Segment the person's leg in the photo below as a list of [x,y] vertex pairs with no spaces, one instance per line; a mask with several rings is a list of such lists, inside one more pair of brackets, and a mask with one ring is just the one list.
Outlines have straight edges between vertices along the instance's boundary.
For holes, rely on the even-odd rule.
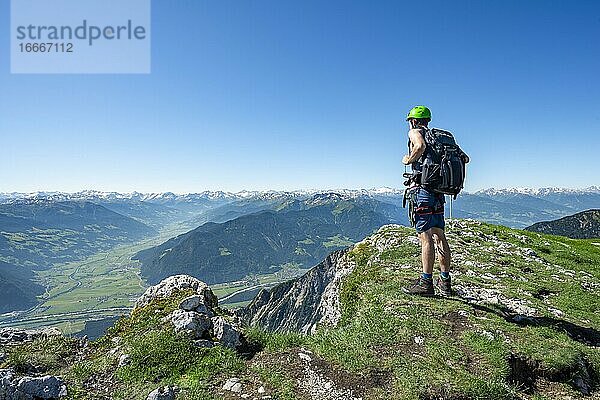
[[435,261],[435,247],[431,229],[424,232],[419,233],[419,238],[421,243],[422,251],[421,253],[422,269],[423,274],[431,276],[433,272],[433,268]]
[[404,289],[405,292],[409,294],[425,296],[433,296],[435,292],[434,291],[432,275],[434,262],[435,262],[435,246],[433,240],[432,233],[429,228],[427,231],[417,233],[421,242],[422,250],[421,258],[422,264],[422,274],[413,285]]
[[447,239],[443,230],[439,228],[432,228],[433,235],[432,235],[436,245],[440,261],[440,272],[450,273],[451,255],[450,248]]
[[445,236],[444,230],[440,228],[432,228],[434,239],[437,247],[437,251],[440,257],[440,278],[435,281],[435,286],[443,296],[452,296],[450,271],[451,263],[451,254],[447,239]]
[[429,296],[433,296],[434,292],[432,275],[433,271],[433,266],[435,262],[435,246],[433,240],[431,228],[432,214],[426,210],[435,200],[431,194],[420,187],[416,192],[416,200],[415,209],[419,211],[414,214],[415,226],[422,248],[421,256],[422,266],[422,273],[418,280],[411,286],[405,289],[405,292],[416,295]]

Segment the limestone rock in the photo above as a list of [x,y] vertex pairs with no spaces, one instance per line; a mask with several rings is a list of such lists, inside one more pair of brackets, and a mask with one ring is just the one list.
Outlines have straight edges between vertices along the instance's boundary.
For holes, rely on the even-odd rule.
[[223,386],[223,390],[232,391],[230,392],[239,393],[242,391],[242,385],[239,378],[231,378],[227,380]]
[[208,306],[204,303],[204,297],[200,295],[193,295],[188,297],[181,301],[179,308],[186,311],[193,311],[205,314],[211,317],[214,315],[212,308]]
[[178,332],[185,332],[195,339],[200,339],[206,336],[208,332],[212,327],[212,321],[207,315],[192,311],[186,311],[179,309],[175,310],[167,317],[174,326],[175,330]]
[[24,342],[28,342],[44,336],[51,336],[62,335],[61,331],[56,328],[48,328],[36,330],[32,329],[21,329],[8,327],[0,329],[0,345],[8,345],[19,344]]
[[169,386],[164,386],[166,387],[160,387],[151,392],[147,397],[147,400],[174,400],[175,398],[175,392],[173,387]]
[[60,378],[48,375],[49,376],[37,377],[24,377],[19,380],[16,386],[14,394],[14,399],[17,400],[58,399],[67,396],[67,390],[66,386]]
[[213,327],[213,331],[215,336],[218,340],[221,345],[230,348],[235,349],[242,345],[242,335],[240,327],[235,324],[229,322],[223,317],[220,316],[212,318]]
[[207,284],[189,275],[175,275],[164,279],[156,285],[149,287],[140,297],[135,304],[134,311],[138,308],[146,306],[152,301],[156,299],[163,299],[168,297],[178,291],[191,289],[198,295],[202,297],[204,303],[210,310],[218,305],[218,299]]
[[119,358],[118,367],[122,367],[127,365],[131,362],[130,357],[128,354],[122,354]]
[[303,333],[313,333],[319,325],[336,325],[341,315],[339,300],[339,291],[342,278],[350,273],[354,268],[355,264],[347,254],[347,250],[340,250],[332,253],[323,261],[300,277],[276,286],[269,290],[262,289],[249,306],[236,312],[248,325],[258,325],[269,331],[299,331]]

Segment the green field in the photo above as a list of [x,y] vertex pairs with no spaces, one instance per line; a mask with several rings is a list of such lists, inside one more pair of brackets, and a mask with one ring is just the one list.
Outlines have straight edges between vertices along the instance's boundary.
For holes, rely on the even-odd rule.
[[146,287],[139,274],[140,270],[138,262],[130,259],[138,251],[159,244],[176,235],[185,232],[187,228],[178,224],[163,229],[159,235],[131,244],[117,246],[111,250],[97,253],[81,261],[57,264],[47,270],[38,272],[39,282],[48,288],[37,306],[17,315],[11,314],[0,316],[0,326],[29,327],[55,326],[67,333],[74,333],[83,329],[86,320],[126,314],[136,299]]

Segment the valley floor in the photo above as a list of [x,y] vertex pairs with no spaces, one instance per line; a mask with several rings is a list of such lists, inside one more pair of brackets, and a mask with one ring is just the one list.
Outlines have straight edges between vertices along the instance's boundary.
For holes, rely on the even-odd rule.
[[[129,314],[135,301],[147,286],[141,277],[139,262],[130,258],[139,251],[157,245],[188,230],[189,226],[176,224],[163,229],[160,235],[131,244],[119,246],[109,251],[98,253],[81,261],[62,264],[58,264],[47,270],[38,272],[38,281],[47,288],[45,295],[41,296],[39,304],[27,310],[0,315],[0,328],[9,327],[28,329],[32,328],[55,327],[68,335],[82,333],[88,321],[106,321],[107,327],[115,318]],[[242,293],[252,288],[269,287],[300,274],[305,270],[294,268],[285,268],[280,273],[256,276],[246,280],[213,285],[214,292],[220,298],[231,297],[225,307],[237,307],[247,305],[252,296],[231,296],[236,293]]]

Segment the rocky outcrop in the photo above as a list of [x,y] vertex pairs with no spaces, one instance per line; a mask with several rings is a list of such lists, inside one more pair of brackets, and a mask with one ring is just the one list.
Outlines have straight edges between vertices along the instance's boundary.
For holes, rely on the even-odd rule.
[[181,332],[189,336],[197,347],[209,348],[215,345],[221,345],[236,350],[242,350],[247,344],[240,325],[234,316],[228,319],[221,315],[215,317],[218,300],[208,285],[193,277],[186,275],[177,275],[165,279],[158,284],[147,289],[145,293],[139,298],[136,304],[136,308],[144,307],[156,299],[165,298],[179,291],[191,289],[196,293],[185,298],[179,303],[179,307],[166,316],[163,321],[171,324],[176,332]]
[[234,349],[238,348],[243,345],[243,337],[241,333],[240,327],[236,324],[228,321],[222,316],[212,318],[214,336],[222,346]]
[[149,287],[140,297],[137,301],[135,306],[134,311],[138,308],[144,307],[154,300],[167,298],[177,291],[189,290],[193,290],[198,297],[198,305],[202,304],[211,309],[218,306],[218,302],[217,298],[207,284],[189,275],[175,275],[164,279],[156,285]]
[[67,396],[67,389],[65,384],[60,378],[50,375],[39,377],[33,377],[27,376],[21,377],[17,377],[12,370],[8,369],[0,370],[0,399],[9,400],[45,400],[60,399]]
[[46,336],[53,336],[62,335],[61,331],[55,328],[49,328],[36,330],[30,329],[21,329],[8,327],[0,329],[0,345],[15,345],[23,343],[32,341],[38,338]]
[[269,290],[265,289],[261,290],[252,302],[245,308],[236,312],[247,324],[260,326],[269,331],[279,332],[288,331],[299,331],[303,333],[313,333],[319,325],[336,325],[341,315],[339,301],[339,291],[342,278],[350,273],[354,268],[355,264],[348,255],[348,250],[340,250],[332,253],[303,276],[276,286]]
[[207,305],[205,301],[205,296],[199,295],[194,295],[186,298],[180,303],[179,308],[186,311],[192,311],[205,314],[211,317],[214,315],[213,311],[210,305]]

